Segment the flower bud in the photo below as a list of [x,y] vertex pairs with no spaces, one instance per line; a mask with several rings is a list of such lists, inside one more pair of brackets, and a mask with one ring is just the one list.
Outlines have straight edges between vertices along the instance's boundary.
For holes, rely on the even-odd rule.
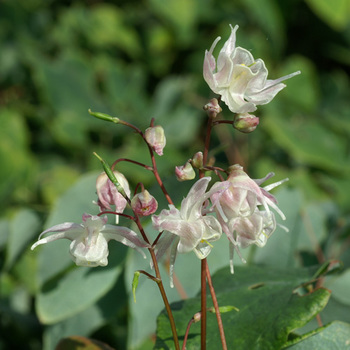
[[164,129],[160,126],[153,126],[155,127],[150,127],[146,129],[145,134],[145,138],[147,142],[158,155],[163,155],[163,148],[164,148],[166,144],[166,140],[164,132]]
[[200,169],[203,167],[203,154],[202,152],[198,152],[193,156],[192,160],[192,164],[195,168]]
[[[99,205],[101,211],[109,210],[111,209],[111,205],[115,205],[115,211],[119,213],[123,212],[127,204],[127,201],[121,193],[119,193],[115,185],[111,182],[106,173],[102,172],[98,177],[96,181],[96,187],[98,198],[97,204]],[[125,194],[130,198],[130,191],[128,182],[124,175],[117,171],[113,171],[114,174],[117,180],[120,185],[124,190]],[[116,220],[119,219],[117,215]]]
[[190,162],[189,161],[183,166],[176,166],[175,169],[175,174],[176,176],[178,181],[182,181],[191,180],[195,178],[195,172]]
[[243,132],[244,133],[249,133],[255,130],[257,126],[259,123],[259,118],[255,116],[248,113],[241,113],[243,114],[238,114],[236,115],[233,123],[233,127],[239,131]]
[[157,210],[158,206],[158,204],[156,200],[147,190],[143,190],[141,193],[137,193],[132,199],[131,202],[131,206],[134,212],[140,216],[147,216],[152,214]]
[[207,113],[210,118],[215,118],[222,110],[219,104],[217,99],[215,98],[214,98],[210,100],[208,104],[206,104],[203,108]]

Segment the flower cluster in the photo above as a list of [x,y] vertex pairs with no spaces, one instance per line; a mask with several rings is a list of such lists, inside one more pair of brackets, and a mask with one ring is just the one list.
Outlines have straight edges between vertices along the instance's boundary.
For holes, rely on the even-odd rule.
[[[158,259],[171,247],[170,260],[170,281],[173,286],[172,276],[177,253],[185,253],[193,251],[199,259],[207,258],[213,247],[211,243],[219,239],[223,232],[228,237],[230,251],[230,267],[233,274],[233,257],[235,249],[240,256],[240,248],[245,248],[253,244],[263,247],[277,226],[275,215],[271,208],[284,220],[285,216],[278,207],[275,197],[268,192],[285,181],[280,181],[265,187],[259,186],[266,180],[272,177],[273,173],[268,174],[264,179],[254,180],[250,178],[238,164],[230,167],[226,181],[218,181],[207,191],[211,177],[204,177],[195,182],[188,194],[182,201],[180,209],[171,204],[157,215],[152,216],[153,227],[160,232],[161,238],[151,246],[147,237],[141,227],[140,231],[146,242],[129,228],[107,224],[107,217],[84,214],[82,224],[68,222],[54,226],[41,233],[38,240],[32,247],[65,238],[71,241],[70,252],[75,263],[82,266],[107,266],[108,250],[108,240],[114,240],[143,252],[140,248],[150,248],[152,257],[154,248]],[[222,48],[216,61],[213,55],[213,51],[220,38],[215,40],[209,51],[205,52],[203,71],[204,78],[213,92],[218,93],[232,112],[237,113],[233,122],[235,128],[244,132],[252,132],[259,123],[259,119],[248,113],[256,110],[257,106],[270,102],[285,85],[281,82],[300,73],[296,72],[275,80],[267,80],[268,72],[263,61],[259,59],[255,60],[249,51],[236,46],[236,32],[239,26],[231,27],[231,35]],[[116,224],[119,217],[128,206],[132,209],[134,217],[126,216],[136,221],[139,227],[139,218],[154,214],[158,207],[157,200],[141,185],[142,191],[131,198],[131,193],[127,179],[122,173],[105,168],[106,173],[102,173],[97,179],[96,186],[100,211],[111,213],[111,205],[115,206]],[[153,154],[163,155],[166,140],[163,127],[152,125],[143,132],[130,124],[100,113],[94,114],[99,118],[131,126],[146,142],[152,158],[152,167],[134,161],[134,163],[154,172],[157,180],[169,202],[172,203],[157,172]],[[206,170],[223,171],[219,168],[215,168],[207,158],[207,152],[197,152],[185,165],[176,167],[175,172],[178,181],[193,180],[196,175],[195,168],[203,175]],[[221,111],[218,99],[212,99],[205,107],[211,122]],[[208,136],[214,123],[207,130]],[[205,144],[209,146],[209,138]]]
[[[157,245],[157,255],[159,259],[171,245],[170,266],[171,286],[174,265],[177,253],[183,253],[194,251],[198,258],[202,259],[207,257],[213,247],[210,243],[219,239],[223,231],[229,239],[230,253],[230,267],[233,274],[233,253],[235,248],[239,254],[239,248],[245,248],[254,243],[261,247],[265,245],[267,240],[276,229],[276,222],[274,214],[269,207],[273,208],[284,220],[286,218],[276,204],[276,200],[268,191],[286,180],[280,181],[264,188],[259,187],[262,182],[273,176],[272,172],[264,178],[259,180],[252,180],[239,165],[230,166],[230,173],[227,181],[216,182],[208,192],[206,192],[211,177],[205,177],[197,181],[190,190],[186,198],[182,201],[180,211],[171,204],[168,210],[164,210],[158,215],[152,216],[153,226],[159,231],[165,231],[162,238]],[[216,217],[209,215],[215,211]]]

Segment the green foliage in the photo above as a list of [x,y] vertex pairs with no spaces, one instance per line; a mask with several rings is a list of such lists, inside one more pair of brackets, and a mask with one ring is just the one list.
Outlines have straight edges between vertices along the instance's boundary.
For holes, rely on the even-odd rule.
[[[325,289],[317,289],[309,293],[298,295],[298,285],[305,287],[313,276],[314,271],[307,269],[294,269],[276,270],[269,268],[251,266],[237,268],[234,275],[231,275],[228,268],[221,269],[213,277],[213,282],[219,305],[233,305],[240,310],[222,314],[226,340],[229,348],[242,349],[279,349],[285,346],[292,332],[303,326],[325,307],[331,292]],[[180,339],[184,335],[188,322],[194,314],[200,310],[200,297],[196,297],[172,305]],[[167,315],[163,311],[158,318],[157,325],[157,334],[156,349],[174,349],[169,331]],[[208,320],[207,331],[209,335],[207,342],[207,349],[217,349],[220,339],[215,315],[208,313]],[[191,329],[187,343],[187,347],[193,349],[200,349],[200,324],[194,324]]]
[[[89,115],[89,109],[136,124],[143,132],[149,125],[151,118],[164,127],[168,139],[164,157],[157,157],[159,171],[177,205],[192,184],[175,182],[173,174],[174,166],[182,164],[202,147],[202,127],[207,122],[202,107],[211,96],[202,76],[203,53],[218,35],[222,36],[221,44],[230,34],[229,23],[240,25],[236,43],[265,60],[271,79],[299,70],[303,73],[287,82],[287,86],[270,105],[259,107],[260,126],[252,135],[239,135],[226,125],[215,127],[211,144],[218,166],[244,162],[245,167],[252,176],[258,178],[273,170],[278,180],[288,177],[290,182],[278,192],[279,205],[288,218],[284,224],[290,231],[277,230],[263,249],[247,249],[242,254],[248,261],[247,268],[235,257],[236,274],[232,277],[228,272],[228,249],[225,237],[216,243],[208,261],[211,271],[219,270],[214,279],[220,306],[235,305],[241,310],[222,314],[228,339],[239,349],[238,341],[249,331],[249,343],[241,348],[261,348],[316,349],[344,348],[349,330],[350,207],[349,158],[350,114],[349,47],[349,2],[345,0],[316,0],[298,1],[162,0],[103,2],[19,0],[0,2],[0,204],[2,216],[0,220],[0,349],[52,350],[62,338],[72,335],[100,339],[116,348],[152,349],[157,316],[163,308],[155,284],[141,273],[134,303],[132,292],[132,280],[135,270],[151,271],[148,260],[116,243],[110,244],[109,267],[92,269],[73,267],[68,251],[69,241],[58,241],[29,251],[38,234],[46,228],[62,222],[80,222],[83,212],[97,214],[95,187],[96,178],[102,167],[92,153],[99,153],[109,165],[119,158],[129,158],[150,165],[147,147],[124,126],[104,122]],[[173,304],[182,331],[198,308],[199,262],[190,254],[177,257],[175,271],[189,300]],[[292,291],[312,277],[307,267],[329,258],[341,260],[345,270],[326,277],[323,285],[333,292],[327,306],[328,292],[318,289],[301,297]],[[154,185],[152,173],[123,161],[117,166],[127,177],[133,190],[140,180],[155,194],[161,193]],[[162,312],[158,319],[158,349],[165,343],[171,348],[168,322]],[[160,270],[171,302],[177,302],[184,295],[168,286],[167,267],[165,261]],[[209,348],[219,343],[215,315],[209,314],[208,325],[213,337],[208,339]],[[195,349],[198,343],[199,325],[194,324],[188,346]],[[71,346],[92,346],[92,340],[80,338]],[[313,320],[304,324],[321,309],[322,328]],[[157,235],[145,219],[146,232],[154,239]],[[272,320],[272,310],[283,309],[276,320]],[[227,120],[233,117],[225,107],[222,114]],[[159,199],[159,209],[166,206],[165,200]],[[315,307],[302,309],[304,301]],[[248,289],[258,283],[264,283],[260,288]],[[269,327],[260,329],[263,319]],[[231,322],[238,322],[231,332]]]

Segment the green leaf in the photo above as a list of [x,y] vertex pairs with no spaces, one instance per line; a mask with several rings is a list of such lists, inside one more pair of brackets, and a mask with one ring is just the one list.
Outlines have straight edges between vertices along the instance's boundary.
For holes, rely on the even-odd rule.
[[[98,267],[94,268],[76,267],[64,274],[60,275],[45,283],[37,296],[36,305],[37,314],[41,322],[47,324],[52,324],[61,321],[74,315],[86,309],[103,296],[113,287],[123,268],[122,264],[126,255],[127,248],[121,244],[111,242],[109,245],[110,250],[109,263],[107,267]],[[62,254],[66,253],[63,250]]]
[[[234,275],[230,274],[228,267],[220,270],[213,276],[213,282],[219,305],[233,304],[241,311],[222,314],[222,318],[228,347],[234,349],[280,349],[287,341],[288,337],[292,331],[303,326],[324,308],[330,296],[330,291],[320,288],[301,296],[294,291],[298,286],[309,281],[316,269],[296,269],[276,270],[260,267],[252,266],[250,267],[237,267]],[[200,297],[172,304],[172,308],[180,339],[184,336],[185,330],[188,322],[194,314],[200,310]],[[157,339],[155,349],[173,349],[173,344],[169,321],[164,311],[158,316]],[[217,349],[220,339],[215,315],[207,314],[207,331],[210,335],[207,339],[207,350]],[[187,347],[191,349],[200,349],[200,325],[196,324],[191,326]]]
[[171,25],[173,30],[176,34],[175,38],[182,44],[187,45],[190,43],[193,37],[194,33],[196,33],[195,28],[198,18],[197,19],[200,6],[198,0],[170,0],[166,1],[160,0],[150,0],[149,3],[156,14],[167,24]]
[[348,0],[331,0],[333,1],[325,0],[306,0],[306,1],[313,11],[324,21],[330,26],[334,29],[339,31],[344,30],[346,26],[349,22],[350,8],[350,4]]
[[70,336],[70,337],[62,339],[59,343],[55,349],[56,350],[113,350],[113,348],[106,344],[96,340],[87,338],[80,336]]
[[300,341],[299,339],[293,341],[294,344],[283,349],[298,350],[325,350],[336,349],[343,350],[350,349],[350,324],[336,321],[319,329],[315,332],[312,332],[302,337]]
[[[117,282],[110,291],[95,303],[83,311],[67,319],[45,328],[43,339],[43,350],[50,350],[54,348],[61,338],[67,337],[73,334],[78,334],[82,336],[89,336],[94,332],[111,320],[115,321],[118,315],[124,315],[127,295],[126,297],[124,281],[121,275],[117,281]],[[120,332],[122,326],[118,324],[117,326]]]
[[[22,195],[29,191],[28,176],[36,169],[36,163],[29,151],[29,146],[28,131],[24,119],[21,114],[15,111],[4,109],[2,109],[0,115],[0,157],[1,161],[0,174],[0,200],[6,199],[6,203],[11,202],[11,198],[16,191],[19,195]],[[5,203],[1,203],[0,207],[5,204]]]
[[5,268],[10,269],[15,262],[19,257],[19,256],[27,246],[30,241],[32,241],[35,236],[39,234],[40,226],[40,222],[38,216],[32,211],[28,209],[21,209],[15,216],[10,223],[10,227],[9,230],[10,232],[7,245]]
[[264,121],[268,128],[275,142],[295,159],[299,162],[312,166],[318,167],[325,170],[336,171],[342,173],[350,170],[347,159],[346,148],[346,140],[340,138],[330,130],[324,127],[319,123],[309,117],[297,115],[289,119],[280,117],[280,111],[271,109],[269,113]]
[[324,286],[332,291],[332,297],[336,299],[338,301],[348,306],[350,306],[349,292],[350,290],[350,269],[348,269],[343,273],[338,275],[330,276],[327,277]]

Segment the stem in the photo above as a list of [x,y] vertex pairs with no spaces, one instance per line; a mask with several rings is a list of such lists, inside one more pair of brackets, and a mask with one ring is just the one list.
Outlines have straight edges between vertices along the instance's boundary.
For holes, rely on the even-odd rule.
[[184,337],[182,348],[182,350],[186,350],[186,346],[187,340],[191,325],[196,322],[195,318],[193,317],[192,317],[187,326],[186,331]]
[[[180,347],[177,332],[174,318],[171,309],[162,281],[157,260],[154,251],[153,247],[147,249],[150,253],[154,268],[157,280],[154,280],[157,284],[163,300],[169,319],[172,331],[174,341],[175,349],[180,350]],[[144,240],[149,243],[146,233],[144,231],[141,223],[138,216],[135,213],[135,221],[137,225]]]
[[[201,260],[201,317],[201,350],[205,350],[206,348],[206,290],[206,270],[207,262],[206,258]],[[205,168],[208,158],[208,154],[209,150],[211,133],[212,127],[212,119],[209,115],[207,126],[205,142],[203,154],[203,164]],[[205,174],[205,170],[200,170],[199,175],[200,178],[203,178]],[[215,117],[216,115],[212,116]]]
[[[143,132],[137,127],[125,121],[119,120],[119,123],[129,127],[131,128],[140,135],[148,147],[150,154],[152,162],[153,169],[148,170],[152,170],[157,181],[169,204],[173,204],[173,203],[160,177],[158,172],[156,163],[153,150],[150,146],[146,140]],[[142,164],[137,162],[132,161],[133,163],[141,165],[145,167],[145,168],[147,167]],[[151,126],[154,122],[152,119],[151,124]]]
[[205,350],[206,348],[206,296],[206,272],[207,260],[206,258],[201,260],[201,350]]
[[211,294],[213,303],[214,306],[218,324],[222,346],[223,350],[227,350],[227,346],[224,331],[223,325],[220,312],[219,307],[216,296],[215,291],[213,286],[209,269],[208,264],[206,264],[206,276]]

